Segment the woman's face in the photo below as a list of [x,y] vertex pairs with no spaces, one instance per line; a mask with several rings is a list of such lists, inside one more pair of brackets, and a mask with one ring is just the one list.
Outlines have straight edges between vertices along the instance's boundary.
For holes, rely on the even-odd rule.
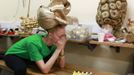
[[65,33],[65,27],[58,27],[54,33],[53,35],[53,39],[52,39],[54,43],[57,43],[61,38],[66,36]]

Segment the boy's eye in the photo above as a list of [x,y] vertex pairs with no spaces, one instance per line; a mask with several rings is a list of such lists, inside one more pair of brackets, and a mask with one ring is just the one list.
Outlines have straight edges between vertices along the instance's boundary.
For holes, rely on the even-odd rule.
[[66,37],[65,33],[64,35],[59,36],[61,37]]

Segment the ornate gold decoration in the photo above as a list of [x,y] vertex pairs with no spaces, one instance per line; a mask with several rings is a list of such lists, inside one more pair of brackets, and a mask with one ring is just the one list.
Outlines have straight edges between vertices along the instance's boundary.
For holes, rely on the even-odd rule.
[[109,25],[113,28],[110,29],[113,29],[113,33],[115,33],[119,31],[122,25],[126,15],[127,9],[127,1],[125,0],[100,0],[99,5],[97,11],[96,20],[99,25],[103,28],[105,28],[105,26]]
[[32,33],[33,28],[35,28],[39,27],[37,20],[33,18],[25,17],[21,17],[22,23],[21,21],[21,26],[22,32],[20,32],[20,34],[27,35],[33,34]]

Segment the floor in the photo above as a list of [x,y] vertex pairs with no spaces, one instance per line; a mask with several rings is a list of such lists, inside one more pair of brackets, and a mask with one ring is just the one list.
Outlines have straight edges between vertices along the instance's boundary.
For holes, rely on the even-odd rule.
[[[84,75],[86,74],[87,75],[87,74],[94,75],[119,75],[121,74],[117,74],[110,72],[108,72],[97,70],[93,68],[85,67],[78,65],[66,64],[65,68],[63,69],[59,68],[59,66],[58,65],[54,65],[54,66],[51,71],[50,73],[46,74],[41,73],[38,68],[32,66],[31,68],[28,68],[27,73],[27,75],[72,75],[73,74],[74,75],[78,75],[78,70],[80,74],[81,73],[83,73],[81,72],[86,73]],[[1,63],[0,66],[0,75],[13,75],[13,71],[11,69],[7,68],[7,65],[6,67],[4,63],[1,59],[0,62]],[[74,73],[75,70],[75,74]],[[92,71],[92,74],[91,73]]]
[[132,66],[131,62],[132,56],[134,52],[133,49],[121,48],[121,52],[120,53],[116,53],[115,49],[110,48],[107,46],[97,46],[94,51],[92,51],[85,46],[80,45],[73,43],[68,43],[65,50],[66,55],[66,59],[67,63],[76,64],[89,67],[98,69],[99,70],[110,72],[116,73],[122,75],[127,75],[128,72],[131,72],[132,68]]

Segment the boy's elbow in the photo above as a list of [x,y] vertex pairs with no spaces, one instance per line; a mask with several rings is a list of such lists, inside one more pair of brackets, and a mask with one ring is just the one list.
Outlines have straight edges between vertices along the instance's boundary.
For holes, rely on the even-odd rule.
[[43,71],[44,74],[48,74],[50,72],[48,71]]
[[42,71],[44,74],[48,74],[50,71],[50,69],[46,68]]

